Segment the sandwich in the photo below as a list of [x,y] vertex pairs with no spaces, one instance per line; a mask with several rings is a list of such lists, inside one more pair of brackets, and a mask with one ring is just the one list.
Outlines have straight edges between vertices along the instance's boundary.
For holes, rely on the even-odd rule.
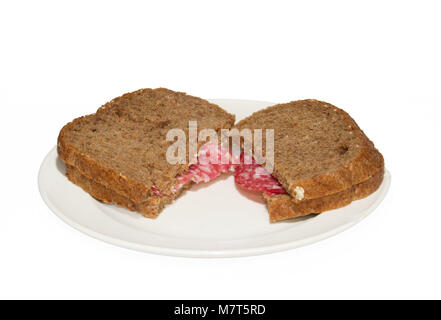
[[[179,130],[185,135],[191,135],[190,122],[198,123],[194,135],[207,128],[217,133],[222,129],[228,129],[234,125],[235,117],[216,105],[202,99],[163,88],[157,89],[142,89],[114,99],[100,107],[96,113],[78,118],[65,125],[59,133],[57,148],[59,157],[66,165],[66,174],[69,180],[82,188],[96,199],[108,203],[112,203],[140,213],[146,217],[155,218],[167,204],[171,203],[195,182],[205,182],[229,170],[229,166],[210,166],[211,172],[206,173],[207,166],[198,166],[197,153],[201,151],[202,142],[193,151],[185,141],[182,161],[167,161],[167,152],[176,141],[165,138],[170,130]],[[217,152],[222,150],[216,147],[210,151]]]
[[[218,106],[200,98],[162,88],[137,90],[114,99],[102,106],[93,114],[77,118],[63,127],[58,138],[57,150],[60,158],[66,165],[66,174],[69,180],[98,200],[124,207],[150,218],[156,218],[164,207],[172,202],[194,183],[207,182],[222,174],[234,171],[234,178],[239,187],[261,193],[266,204],[271,222],[320,213],[347,205],[372,193],[380,187],[384,172],[384,158],[351,117],[344,111],[328,103],[315,100],[302,100],[273,106],[257,112],[235,124],[235,117]],[[259,131],[263,140],[256,144]],[[243,142],[235,149],[234,140]],[[180,136],[186,137],[178,146]],[[272,134],[263,136],[262,130]],[[250,134],[243,134],[247,129]]]
[[[355,200],[363,198],[376,191],[382,182],[384,171],[384,158],[355,122],[345,111],[325,102],[314,100],[301,100],[269,107],[255,113],[239,122],[235,127],[239,130],[252,129],[273,130],[273,150],[268,150],[267,143],[261,142],[262,154],[271,151],[272,157],[265,157],[273,172],[269,172],[253,159],[254,148],[253,141],[248,141],[251,150],[245,150],[241,157],[241,164],[235,167],[235,181],[241,188],[262,192],[272,222],[319,213],[347,205]],[[248,156],[252,161],[242,161]]]

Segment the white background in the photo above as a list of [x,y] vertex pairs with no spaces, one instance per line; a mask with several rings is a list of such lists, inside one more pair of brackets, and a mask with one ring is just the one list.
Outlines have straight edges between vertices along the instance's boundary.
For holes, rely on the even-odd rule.
[[[188,298],[441,298],[441,232],[440,191],[441,25],[439,1],[223,1],[2,1],[0,5],[0,59],[1,151],[0,280],[0,298]],[[257,257],[208,260],[165,257],[136,252],[106,244],[78,232],[57,218],[44,204],[38,192],[37,173],[43,158],[54,145],[60,128],[74,117],[90,113],[113,97],[139,88],[161,86],[206,98],[236,98],[282,102],[304,98],[322,99],[341,107],[350,113],[383,154],[393,178],[389,195],[375,212],[356,226],[330,239],[299,249]]]

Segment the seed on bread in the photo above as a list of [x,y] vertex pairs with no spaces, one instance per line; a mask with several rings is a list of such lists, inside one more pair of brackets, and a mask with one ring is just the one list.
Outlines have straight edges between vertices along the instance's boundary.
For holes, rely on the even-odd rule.
[[296,186],[294,190],[296,200],[300,201],[301,200],[304,198],[304,189],[302,187]]

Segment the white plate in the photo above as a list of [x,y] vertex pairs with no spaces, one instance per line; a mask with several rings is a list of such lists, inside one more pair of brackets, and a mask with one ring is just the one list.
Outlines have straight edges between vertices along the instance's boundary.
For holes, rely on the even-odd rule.
[[[42,197],[51,210],[60,218],[73,227],[93,237],[127,248],[164,255],[195,257],[231,257],[255,255],[285,250],[309,244],[336,234],[357,223],[375,209],[385,196],[390,184],[390,174],[387,170],[383,182],[377,191],[368,197],[354,202],[348,206],[313,216],[274,223],[269,222],[267,211],[259,196],[253,193],[247,193],[235,187],[233,176],[222,177],[205,185],[197,185],[172,204],[166,207],[157,219],[147,219],[138,214],[116,206],[102,203],[94,199],[80,188],[68,181],[64,174],[64,166],[58,157],[54,147],[43,161],[39,174],[39,186]],[[236,115],[239,120],[255,111],[272,104],[268,102],[218,99],[211,100]]]

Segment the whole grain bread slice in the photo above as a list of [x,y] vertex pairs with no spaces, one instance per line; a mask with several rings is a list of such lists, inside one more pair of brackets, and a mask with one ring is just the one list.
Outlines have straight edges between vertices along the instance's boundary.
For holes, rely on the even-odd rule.
[[202,99],[163,88],[158,89],[142,89],[116,98],[99,108],[95,114],[78,118],[63,127],[59,135],[57,148],[59,156],[67,165],[74,167],[84,176],[126,198],[136,204],[144,203],[153,199],[152,185],[168,196],[173,196],[172,188],[176,182],[176,177],[182,174],[188,170],[188,161],[183,164],[170,164],[166,159],[167,148],[175,141],[166,141],[166,134],[171,129],[181,129],[188,135],[189,121],[197,121],[198,130],[208,128],[216,130],[223,128],[229,128],[235,123],[235,117],[216,105]]
[[268,209],[270,220],[272,222],[293,218],[305,216],[311,214],[317,214],[326,211],[339,208],[350,204],[352,201],[364,198],[377,190],[381,184],[383,179],[384,170],[382,169],[370,178],[349,188],[349,189],[319,198],[307,200],[299,202],[294,201],[293,197],[285,194],[272,196],[263,195]]
[[[320,198],[348,190],[382,172],[384,167],[384,160],[382,156],[352,118],[344,111],[328,103],[316,100],[301,100],[288,103],[275,105],[255,113],[241,121],[235,126],[239,129],[274,129],[274,159],[272,163],[274,167],[273,176],[280,182],[291,197],[279,196],[289,202],[299,203],[303,201]],[[263,149],[265,155],[265,135],[263,135]]]

